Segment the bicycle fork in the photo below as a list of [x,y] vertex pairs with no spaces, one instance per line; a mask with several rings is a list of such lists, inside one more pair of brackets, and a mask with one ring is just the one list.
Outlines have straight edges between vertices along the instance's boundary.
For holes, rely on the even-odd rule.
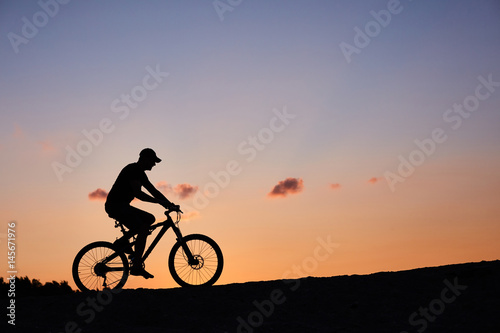
[[181,246],[183,249],[189,265],[193,266],[197,266],[199,264],[199,260],[194,256],[184,240],[182,234],[180,230],[177,226],[173,225],[172,226],[173,231],[176,235],[178,243],[179,242],[181,242]]

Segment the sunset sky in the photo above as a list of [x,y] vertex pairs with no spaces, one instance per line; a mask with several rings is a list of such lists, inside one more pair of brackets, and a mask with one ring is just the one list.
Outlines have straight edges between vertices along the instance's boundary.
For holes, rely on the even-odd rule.
[[[46,282],[66,280],[75,288],[71,275],[72,260],[83,246],[96,240],[113,240],[120,234],[104,211],[104,198],[122,167],[137,160],[141,148],[152,147],[163,161],[146,174],[151,181],[186,212],[181,228],[184,234],[203,233],[217,241],[225,255],[225,267],[218,284],[311,276],[360,274],[475,261],[500,259],[500,3],[494,0],[308,1],[227,0],[155,1],[3,1],[0,5],[0,90],[1,98],[0,145],[1,183],[0,240],[5,251],[7,223],[16,221],[17,274]],[[177,286],[168,272],[167,259],[175,238],[169,231],[145,265],[155,279],[129,278],[126,288],[169,288]],[[134,201],[136,206],[151,212],[161,222],[164,210],[158,205]],[[7,276],[7,257],[1,259],[0,276]]]

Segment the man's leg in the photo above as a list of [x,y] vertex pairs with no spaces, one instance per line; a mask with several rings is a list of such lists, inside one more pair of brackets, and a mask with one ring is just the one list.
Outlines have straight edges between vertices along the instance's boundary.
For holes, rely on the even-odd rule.
[[[134,272],[139,272],[143,271],[142,266],[142,257],[144,253],[146,245],[149,230],[149,226],[155,222],[155,217],[149,213],[134,207],[130,206],[127,213],[128,217],[124,224],[132,230],[137,232],[137,236],[135,246],[134,256],[132,260],[132,268]],[[147,278],[154,276],[144,271],[148,275],[140,274]]]
[[145,248],[147,240],[147,233],[143,232],[139,232],[136,239],[134,255],[133,260],[133,266],[137,267],[141,267],[142,265],[142,258]]

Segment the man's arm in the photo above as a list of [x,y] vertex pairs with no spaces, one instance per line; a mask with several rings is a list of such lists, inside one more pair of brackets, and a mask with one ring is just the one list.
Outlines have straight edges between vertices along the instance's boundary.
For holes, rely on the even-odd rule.
[[135,197],[143,201],[157,203],[167,207],[173,205],[167,198],[148,181],[146,181],[143,185],[146,189],[151,195],[146,193],[141,190],[141,185],[139,181],[134,181],[134,186],[133,186],[135,193]]

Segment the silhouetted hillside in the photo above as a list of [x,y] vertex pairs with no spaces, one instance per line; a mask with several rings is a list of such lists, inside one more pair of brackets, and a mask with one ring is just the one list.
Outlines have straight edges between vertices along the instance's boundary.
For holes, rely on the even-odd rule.
[[397,272],[384,272],[367,275],[358,275],[243,283],[203,288],[181,288],[154,290],[143,289],[96,293],[77,293],[57,296],[37,297],[21,297],[16,300],[17,309],[16,326],[18,332],[193,332],[419,332],[500,332],[500,261],[493,261],[426,268]]

